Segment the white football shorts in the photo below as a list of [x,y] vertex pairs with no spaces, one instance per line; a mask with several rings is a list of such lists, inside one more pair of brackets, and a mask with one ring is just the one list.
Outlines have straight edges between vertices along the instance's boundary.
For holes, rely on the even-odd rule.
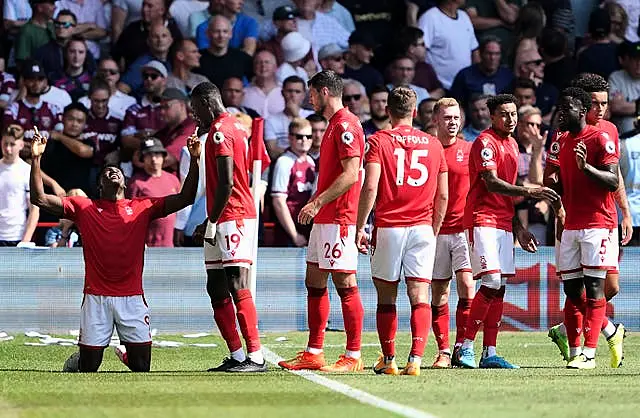
[[206,269],[221,269],[234,266],[249,268],[255,259],[253,248],[253,241],[257,223],[256,219],[246,219],[242,220],[234,220],[221,223],[215,225],[216,228],[214,242],[215,246],[205,240],[204,247],[204,256]]
[[467,239],[469,243],[471,263],[474,279],[482,279],[482,283],[491,288],[498,289],[506,284],[507,278],[515,275],[514,244],[512,232],[490,227],[474,227],[466,231]]
[[319,269],[323,271],[347,273],[356,273],[358,261],[358,251],[355,243],[356,229],[355,225],[319,224],[314,224],[311,231],[307,251],[307,264],[318,266]]
[[557,264],[563,281],[587,276],[601,278],[605,278],[608,271],[618,272],[618,259],[619,249],[616,235],[617,231],[603,228],[593,228],[595,229],[564,230],[557,255]]
[[447,280],[459,272],[472,272],[471,265],[468,242],[464,232],[440,235],[436,236],[436,242],[435,259],[433,271],[433,280]]

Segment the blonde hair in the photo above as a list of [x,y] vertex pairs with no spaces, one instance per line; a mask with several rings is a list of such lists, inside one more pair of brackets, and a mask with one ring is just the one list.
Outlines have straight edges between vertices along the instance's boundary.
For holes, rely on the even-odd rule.
[[288,132],[291,133],[294,131],[298,131],[303,129],[307,129],[307,127],[310,131],[312,128],[310,123],[307,119],[299,117],[296,117],[291,121],[289,125]]
[[518,120],[523,119],[532,115],[542,115],[541,110],[537,107],[530,105],[523,105],[525,106],[521,106],[518,110]]
[[456,99],[448,97],[443,97],[436,102],[433,109],[433,113],[434,115],[438,114],[441,108],[453,107],[456,106],[460,107],[459,104]]

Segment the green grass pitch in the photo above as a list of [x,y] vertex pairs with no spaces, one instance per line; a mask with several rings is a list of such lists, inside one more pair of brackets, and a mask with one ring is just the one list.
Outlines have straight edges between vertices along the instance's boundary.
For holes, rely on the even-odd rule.
[[[160,335],[155,339],[188,342],[217,342],[217,348],[180,347],[176,348],[154,348],[151,374],[128,373],[109,348],[99,374],[65,374],[58,371],[75,348],[58,346],[37,347],[25,346],[24,342],[34,340],[19,336],[14,340],[0,343],[0,417],[304,417],[393,417],[390,412],[366,405],[272,366],[267,374],[245,375],[211,374],[202,371],[218,364],[227,353],[222,341],[217,335],[190,341],[178,336]],[[610,369],[608,349],[602,337],[597,358],[599,367],[591,371],[566,370],[559,353],[543,333],[504,333],[499,336],[499,353],[523,367],[519,370],[423,370],[420,377],[374,375],[370,367],[378,356],[377,335],[367,332],[363,338],[366,370],[362,373],[343,375],[325,375],[331,379],[364,391],[388,401],[412,407],[438,417],[614,417],[640,417],[640,362],[637,352],[640,336],[631,332],[625,340],[626,359],[622,369]],[[263,344],[282,357],[289,358],[302,348],[306,340],[305,333],[271,333],[263,336]],[[344,333],[327,333],[327,361],[334,361],[342,350]],[[410,342],[409,334],[401,333],[397,340],[399,366],[404,365]],[[434,341],[431,335],[424,363],[430,365],[435,354]],[[287,341],[275,341],[284,335]]]

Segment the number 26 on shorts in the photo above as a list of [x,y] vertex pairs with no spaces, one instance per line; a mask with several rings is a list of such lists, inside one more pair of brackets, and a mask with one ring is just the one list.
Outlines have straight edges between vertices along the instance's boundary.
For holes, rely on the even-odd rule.
[[342,251],[339,247],[340,245],[341,244],[337,243],[332,248],[330,243],[326,242],[323,247],[324,247],[325,252],[324,254],[324,258],[331,259],[329,258],[338,259],[342,256]]

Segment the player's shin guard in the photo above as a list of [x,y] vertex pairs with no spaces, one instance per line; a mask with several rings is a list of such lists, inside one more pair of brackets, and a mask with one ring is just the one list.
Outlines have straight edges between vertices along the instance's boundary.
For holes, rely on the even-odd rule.
[[455,345],[461,345],[464,340],[465,329],[469,316],[473,299],[468,299],[460,298],[457,305],[456,312],[456,338]]
[[214,317],[217,326],[220,331],[221,335],[225,341],[230,352],[232,353],[242,348],[242,344],[236,327],[236,316],[231,296],[220,301],[212,302]]
[[465,330],[465,339],[472,341],[474,341],[478,330],[485,321],[493,299],[498,290],[492,289],[482,285],[479,289],[473,300]]
[[358,287],[354,286],[346,288],[338,288],[337,291],[341,299],[341,304],[344,324],[347,340],[345,349],[349,352],[359,352],[361,347],[361,340],[364,315],[364,311]]
[[429,325],[431,322],[431,311],[428,304],[422,303],[412,305],[410,322],[411,326],[412,342],[410,356],[419,357],[423,356],[428,337]]
[[564,312],[564,322],[567,334],[568,343],[570,348],[574,348],[581,347],[581,337],[583,326],[583,313],[586,303],[586,297],[583,291],[580,298],[571,298],[567,297],[565,301]]
[[309,333],[309,338],[307,346],[314,349],[322,350],[324,341],[325,331],[327,324],[330,311],[330,303],[327,288],[317,288],[307,287],[307,306]]
[[504,302],[504,296],[506,287],[502,286],[496,293],[492,301],[485,320],[483,335],[483,347],[495,347],[497,342],[497,336],[503,312]]
[[594,299],[589,298],[586,302],[586,314],[584,319],[585,349],[588,348],[595,350],[597,347],[601,325],[605,317],[606,305],[606,298]]
[[449,351],[449,307],[447,302],[444,305],[438,306],[431,305],[432,318],[431,323],[433,331],[439,351]]
[[385,357],[390,357],[395,356],[395,337],[397,332],[398,322],[396,306],[395,304],[377,304],[376,320],[377,330],[382,352]]
[[248,289],[239,289],[236,293],[235,302],[237,310],[237,318],[241,331],[246,343],[248,353],[253,353],[259,351],[261,347],[258,328],[258,322],[256,308],[252,298],[251,291]]

